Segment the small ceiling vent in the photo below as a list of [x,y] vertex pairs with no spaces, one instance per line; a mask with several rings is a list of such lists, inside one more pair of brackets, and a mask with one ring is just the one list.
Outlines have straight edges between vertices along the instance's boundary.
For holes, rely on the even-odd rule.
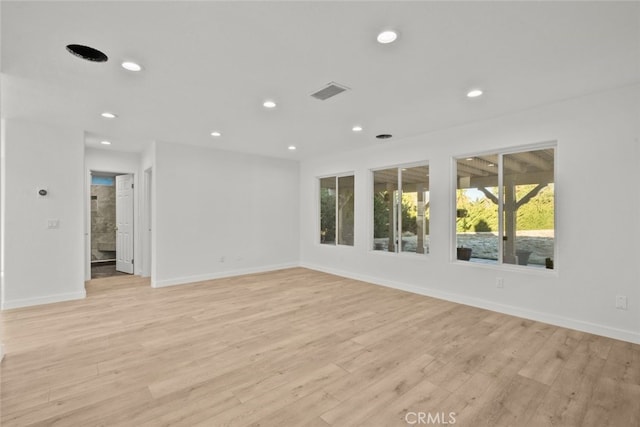
[[323,88],[314,93],[310,95],[315,98],[323,101],[350,89],[348,87],[340,85],[334,82],[330,82]]
[[65,47],[73,55],[91,62],[106,62],[108,59],[107,55],[100,51],[94,48],[87,46],[76,44],[70,44]]

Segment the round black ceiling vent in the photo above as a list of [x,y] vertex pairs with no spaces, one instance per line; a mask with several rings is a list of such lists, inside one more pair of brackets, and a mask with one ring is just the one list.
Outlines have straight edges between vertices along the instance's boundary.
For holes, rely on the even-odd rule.
[[388,139],[392,137],[392,135],[390,134],[380,134],[375,137],[378,139]]
[[83,59],[93,62],[106,62],[108,59],[107,55],[100,51],[91,47],[82,45],[74,44],[70,44],[66,46],[67,50],[74,55]]

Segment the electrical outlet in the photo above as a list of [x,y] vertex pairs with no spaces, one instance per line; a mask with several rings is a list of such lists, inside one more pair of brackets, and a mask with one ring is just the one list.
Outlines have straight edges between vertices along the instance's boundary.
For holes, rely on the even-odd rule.
[[496,282],[496,286],[501,289],[504,288],[504,279],[501,277],[497,277]]
[[626,310],[628,309],[628,305],[627,296],[619,295],[617,295],[616,298],[616,307],[617,309]]

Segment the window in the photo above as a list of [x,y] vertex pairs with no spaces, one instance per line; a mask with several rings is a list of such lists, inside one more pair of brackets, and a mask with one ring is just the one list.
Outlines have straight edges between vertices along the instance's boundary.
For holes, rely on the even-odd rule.
[[472,156],[456,159],[457,190],[456,195],[456,236],[457,258],[461,260],[489,263],[515,264],[524,266],[553,268],[555,245],[555,231],[554,227],[555,207],[554,178],[555,148],[544,148],[528,151]]
[[112,176],[107,176],[93,175],[92,173],[91,178],[91,185],[110,186],[115,186],[115,178]]
[[353,246],[354,242],[354,188],[355,180],[353,175],[347,175],[345,176],[333,176],[320,179],[320,242],[323,244],[336,244]]
[[405,252],[421,254],[427,254],[429,250],[429,173],[428,164],[419,166],[392,168],[373,171],[373,250],[389,252]]

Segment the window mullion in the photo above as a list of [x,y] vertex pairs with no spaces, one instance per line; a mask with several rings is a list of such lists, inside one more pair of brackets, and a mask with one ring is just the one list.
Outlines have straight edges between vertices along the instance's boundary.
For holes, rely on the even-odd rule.
[[504,193],[503,158],[503,154],[499,154],[498,157],[498,244],[498,264],[502,264],[504,260]]
[[398,167],[398,197],[396,211],[397,209],[397,226],[396,230],[397,236],[396,253],[402,253],[402,194],[403,196],[402,189],[402,169]]
[[336,232],[334,245],[335,243],[336,247],[339,243],[340,230],[339,227],[339,211],[338,207],[339,203],[339,185],[338,176],[336,176],[335,179],[335,186],[336,190],[335,199],[335,228]]

